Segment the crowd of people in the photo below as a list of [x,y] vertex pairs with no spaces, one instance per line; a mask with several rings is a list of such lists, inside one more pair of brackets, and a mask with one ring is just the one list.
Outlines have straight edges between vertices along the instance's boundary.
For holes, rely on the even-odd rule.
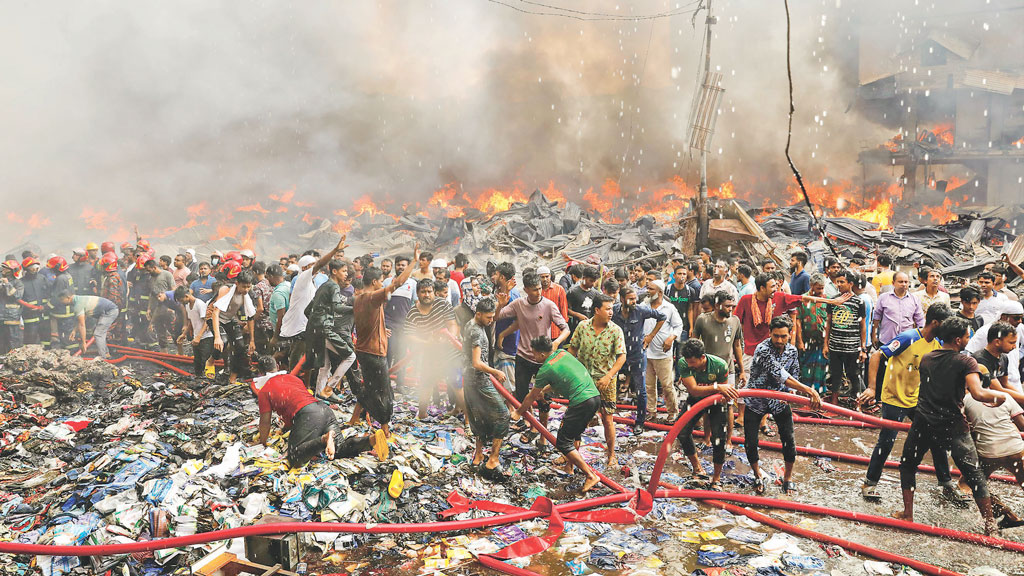
[[[898,271],[887,254],[812,262],[804,250],[791,253],[786,274],[775,260],[715,259],[711,250],[617,267],[567,260],[561,275],[545,265],[518,270],[507,260],[475,269],[464,253],[443,257],[416,248],[408,255],[349,257],[344,237],[331,250],[288,255],[268,264],[250,250],[214,253],[201,262],[193,250],[157,257],[148,242],[93,245],[72,252],[72,264],[57,254],[8,256],[2,264],[0,353],[28,343],[85,352],[91,335],[97,358],[109,357],[108,342],[193,355],[196,378],[256,378],[261,416],[259,442],[267,441],[274,412],[290,430],[288,458],[297,467],[322,452],[332,459],[371,450],[386,459],[396,391],[413,399],[420,419],[463,418],[477,443],[471,465],[483,478],[503,480],[499,450],[511,433],[551,455],[553,463],[585,474],[584,492],[599,481],[577,450],[584,430],[597,421],[604,431],[606,471],[616,467],[617,415],[632,415],[631,433],[643,435],[649,422],[671,423],[706,396],[722,397],[680,432],[679,444],[695,474],[717,490],[735,426],[740,427],[757,494],[766,493],[769,482],[759,466],[758,437],[779,435],[785,465],[780,490],[789,493],[797,453],[791,400],[741,395],[743,388],[802,394],[813,411],[827,402],[855,407],[891,421],[912,420],[899,467],[905,507],[897,515],[912,520],[916,470],[925,452],[931,452],[943,496],[960,504],[975,499],[989,533],[1023,522],[987,491],[986,476],[1002,467],[1024,482],[1024,390],[1021,386],[1022,304],[1006,284],[1008,275],[1024,276],[1024,271],[1007,259],[991,265],[952,296],[935,264],[926,260]],[[880,500],[877,484],[898,432],[882,428],[862,486],[864,499]],[[523,420],[531,412],[544,427],[556,396],[567,406],[553,447]],[[329,405],[346,406],[355,400],[348,424],[356,426],[366,419],[374,433],[347,437]],[[712,448],[713,470],[708,477],[698,457],[692,430],[701,424]],[[508,387],[519,405],[511,412],[492,382]],[[951,480],[949,455],[962,473],[960,487]]]

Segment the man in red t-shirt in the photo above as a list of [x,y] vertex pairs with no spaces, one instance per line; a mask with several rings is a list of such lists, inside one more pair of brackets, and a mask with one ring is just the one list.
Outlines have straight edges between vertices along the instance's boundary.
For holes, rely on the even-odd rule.
[[[814,302],[838,305],[850,299],[851,293],[844,294],[834,300],[812,296],[808,293],[801,295],[788,294],[778,290],[779,284],[771,273],[761,273],[754,278],[756,293],[741,296],[733,314],[740,320],[744,339],[744,348],[742,361],[745,373],[749,374],[754,351],[759,344],[770,336],[770,323],[772,318],[795,312],[801,302]],[[736,423],[742,423],[744,411],[742,402],[740,402],[740,415]]]
[[342,438],[340,428],[333,412],[327,404],[319,401],[307,390],[302,380],[285,372],[277,372],[277,364],[272,356],[264,356],[259,359],[259,367],[266,375],[255,380],[260,417],[258,443],[266,446],[270,435],[272,414],[276,413],[282,418],[284,430],[290,430],[287,451],[288,464],[294,468],[301,467],[319,453],[325,451],[330,460],[340,457],[354,457],[366,451],[374,450],[380,460],[386,459],[388,454],[387,442],[381,431],[374,435],[357,436]]
[[[551,271],[547,266],[540,266],[537,271],[541,281],[541,293],[543,298],[553,301],[561,314],[563,319],[569,319],[568,312],[567,296],[564,288],[556,283],[552,282]],[[560,333],[559,327],[552,322],[551,331],[551,338],[553,341],[557,339]]]

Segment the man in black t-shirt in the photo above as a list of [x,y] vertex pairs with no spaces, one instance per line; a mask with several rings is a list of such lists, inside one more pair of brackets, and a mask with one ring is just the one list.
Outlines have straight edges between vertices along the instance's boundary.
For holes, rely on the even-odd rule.
[[683,324],[683,334],[676,340],[677,344],[684,342],[693,331],[693,324],[699,314],[699,291],[694,289],[693,285],[687,283],[686,276],[687,267],[681,265],[674,268],[672,281],[664,293],[664,297],[675,306]]
[[599,272],[597,268],[592,266],[585,266],[580,283],[570,289],[566,295],[569,319],[567,319],[570,331],[574,331],[579,322],[589,319],[592,315],[594,303],[600,293],[594,287],[599,277]]
[[921,383],[916,414],[905,441],[899,468],[904,505],[904,510],[893,515],[898,518],[912,522],[917,468],[926,452],[933,448],[948,450],[972,492],[985,523],[985,533],[989,536],[998,532],[985,477],[979,466],[979,458],[963,411],[963,398],[968,392],[976,401],[999,407],[1005,399],[1005,395],[983,387],[981,377],[982,369],[974,358],[961,353],[970,338],[968,320],[957,317],[945,319],[936,334],[943,343],[942,347],[925,355],[920,364]]

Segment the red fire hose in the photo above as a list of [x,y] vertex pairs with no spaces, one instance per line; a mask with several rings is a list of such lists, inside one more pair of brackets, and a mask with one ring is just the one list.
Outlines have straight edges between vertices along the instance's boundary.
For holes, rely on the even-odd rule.
[[755,521],[794,535],[840,546],[845,549],[886,562],[892,562],[908,566],[920,572],[936,576],[963,576],[962,574],[892,553],[877,549],[858,543],[802,528],[755,511],[715,500],[706,500],[707,503],[721,508],[735,514],[742,514]]
[[[119,544],[71,546],[45,545],[10,542],[0,542],[0,553],[13,554],[30,554],[64,556],[104,556],[136,553],[194,545],[254,535],[273,535],[312,532],[378,534],[401,533],[431,533],[470,530],[490,527],[542,517],[543,512],[527,510],[523,512],[456,521],[400,524],[300,522],[280,522],[211,531],[198,534]],[[633,498],[635,493],[619,493],[586,500],[561,504],[554,507],[560,513],[575,511],[625,502]]]
[[888,517],[837,509],[794,501],[769,498],[754,495],[702,490],[677,490],[658,491],[658,497],[680,497],[707,500],[711,499],[734,502],[748,505],[763,506],[812,514],[823,515],[929,535],[1018,552],[1024,552],[1024,543],[968,532],[932,526]]
[[125,355],[115,359],[106,359],[105,361],[111,364],[119,364],[126,360],[132,360],[147,361],[161,366],[181,375],[191,377],[193,374],[158,359],[145,356]]
[[[95,338],[91,338],[86,342],[84,350],[85,349],[86,351],[94,342]],[[81,355],[84,349],[80,348],[80,349],[71,355],[76,357]]]

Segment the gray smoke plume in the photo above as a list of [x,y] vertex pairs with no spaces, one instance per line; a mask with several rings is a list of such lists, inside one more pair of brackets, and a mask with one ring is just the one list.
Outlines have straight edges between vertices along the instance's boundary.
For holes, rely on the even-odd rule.
[[[365,194],[380,201],[425,203],[432,191],[453,181],[466,193],[518,183],[527,191],[553,182],[571,197],[612,178],[627,195],[681,176],[696,186],[697,163],[687,147],[686,123],[702,53],[704,11],[691,23],[694,0],[571,3],[560,0],[546,2],[589,13],[572,13],[523,0],[456,0],[421,2],[221,3],[194,0],[149,2],[9,2],[1,4],[0,69],[4,70],[0,186],[4,200],[0,247],[23,240],[34,216],[49,223],[29,235],[45,248],[122,237],[137,222],[144,233],[181,225],[189,218],[186,207],[204,202],[209,215],[294,188],[296,200],[314,203],[326,215]],[[783,2],[716,0],[712,63],[723,75],[723,99],[710,164],[712,186],[734,179],[737,191],[754,190],[751,201],[775,197],[790,181],[782,152],[788,108]],[[856,151],[892,136],[893,129],[866,122],[852,106],[856,92],[857,32],[874,19],[889,26],[918,26],[941,8],[916,6],[917,1],[865,2],[793,2],[793,61],[796,89],[795,158],[811,180],[859,178]],[[621,19],[659,14],[665,17],[635,20]]]

